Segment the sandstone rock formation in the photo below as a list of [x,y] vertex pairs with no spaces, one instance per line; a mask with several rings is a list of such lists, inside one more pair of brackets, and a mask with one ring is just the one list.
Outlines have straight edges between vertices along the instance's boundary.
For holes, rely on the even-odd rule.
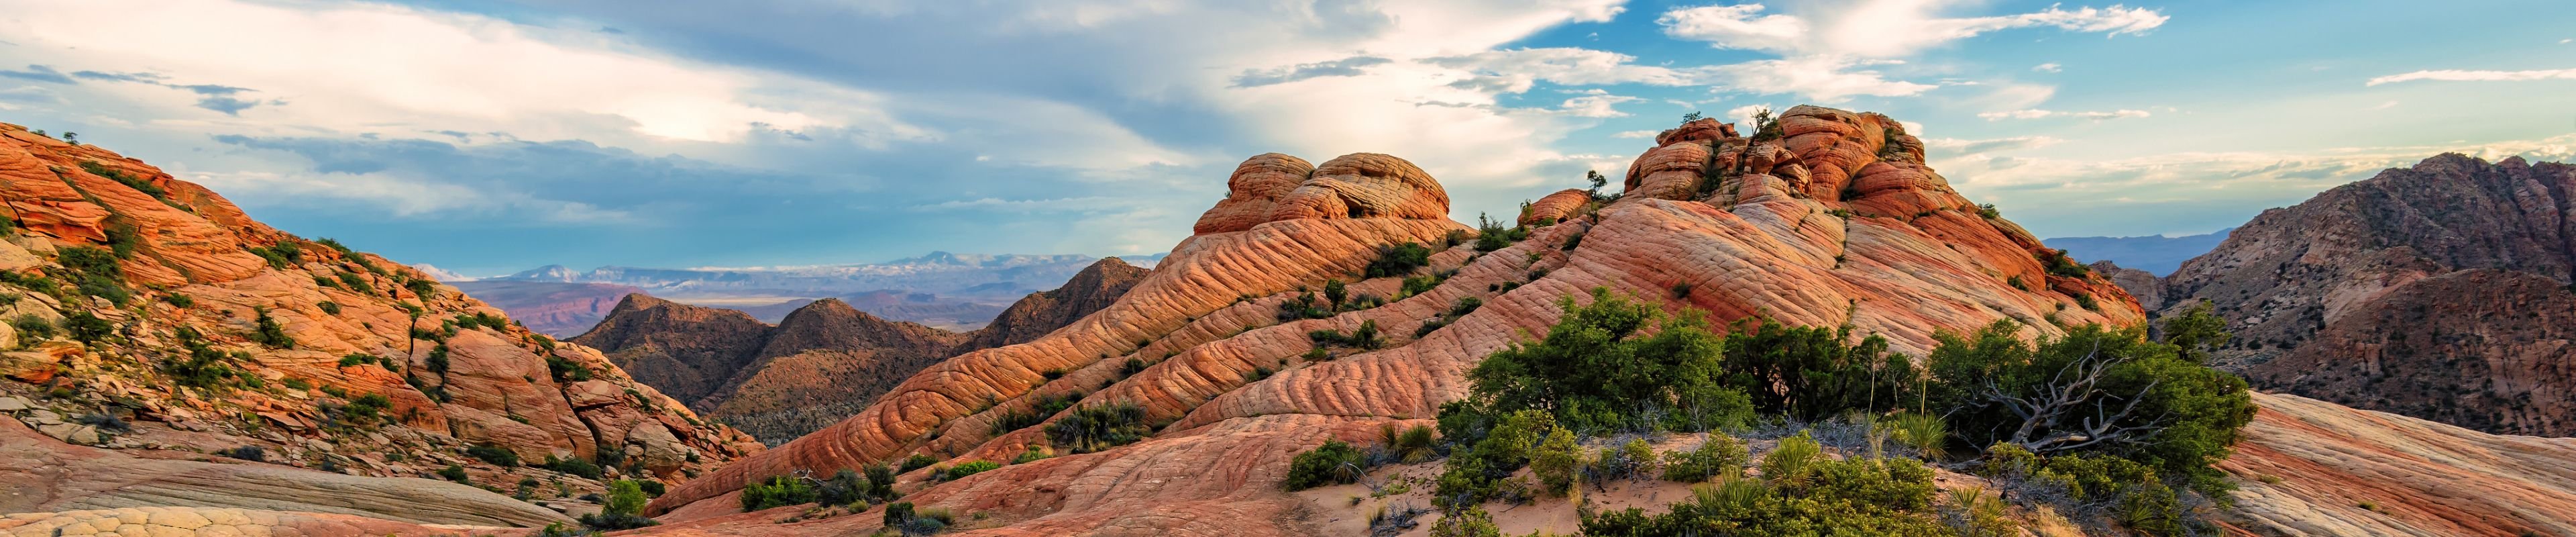
[[913,373],[953,354],[1032,340],[1109,305],[1135,284],[1147,271],[1107,257],[1082,270],[1059,289],[1028,295],[982,330],[958,335],[914,324],[885,321],[831,298],[798,309],[773,328],[737,311],[680,304],[634,294],[594,330],[572,341],[609,351],[611,359],[643,381],[687,402],[691,407],[773,443],[788,441],[852,414]]
[[[114,448],[210,452],[257,448],[267,462],[374,477],[412,477],[457,464],[479,485],[512,487],[520,477],[565,478],[568,488],[545,491],[550,496],[599,486],[588,479],[522,467],[504,468],[464,455],[469,446],[489,446],[534,463],[553,458],[600,462],[617,473],[676,480],[761,447],[745,435],[702,421],[679,404],[632,380],[593,349],[557,343],[513,323],[496,310],[402,265],[325,240],[308,240],[262,225],[213,192],[99,147],[72,144],[0,124],[0,198],[10,211],[0,245],[0,305],[10,322],[1,328],[0,397],[27,403],[9,414],[55,440]],[[210,498],[254,488],[341,487],[321,472],[191,472],[186,495]],[[42,485],[9,481],[0,490]]]
[[2167,310],[2207,300],[2228,320],[2237,340],[2220,355],[2225,365],[2241,369],[2259,389],[2274,389],[2367,409],[2390,411],[2494,432],[2561,436],[2576,434],[2576,378],[2564,320],[2574,314],[2564,288],[2576,275],[2576,224],[2566,216],[2576,203],[2576,166],[2553,163],[2530,164],[2516,157],[2493,163],[2448,153],[2322,193],[2296,206],[2268,211],[2236,230],[2216,250],[2188,262],[2161,283]]
[[[1138,444],[1010,466],[929,487],[909,499],[992,516],[1002,534],[1113,533],[1238,536],[1303,534],[1287,517],[1294,500],[1273,491],[1290,455],[1329,438],[1364,439],[1381,425],[1420,423],[1467,389],[1461,373],[1482,357],[1556,320],[1558,298],[1598,286],[1713,313],[1723,321],[1760,315],[1805,325],[1848,325],[1890,338],[1900,352],[1923,353],[1937,330],[1966,330],[1999,318],[2020,318],[2044,334],[2075,323],[2136,323],[2144,318],[2126,294],[2106,280],[2070,265],[2027,233],[1970,203],[1920,163],[1920,145],[1884,116],[1800,106],[1781,117],[1781,139],[1747,140],[1712,120],[1667,132],[1631,172],[1623,198],[1590,214],[1535,230],[1522,242],[1483,254],[1454,241],[1466,227],[1446,220],[1445,194],[1420,170],[1384,155],[1353,154],[1312,169],[1295,157],[1268,153],[1248,159],[1229,180],[1230,194],[1198,220],[1197,231],[1114,305],[1032,342],[963,354],[922,371],[847,420],[673,489],[652,506],[675,522],[672,532],[840,531],[869,528],[867,517],[848,517],[762,531],[768,517],[731,517],[733,493],[749,480],[801,471],[823,473],[925,453],[949,461],[1008,460],[1032,445],[1049,446],[1045,426],[995,427],[1046,399],[1074,396],[1083,405],[1141,404],[1160,432]],[[1384,304],[1320,319],[1280,320],[1281,303],[1335,278],[1350,283],[1351,294],[1393,298]],[[1423,243],[1439,250],[1414,274],[1445,278],[1426,292],[1399,294],[1402,277],[1359,279],[1381,245]],[[1381,351],[1336,351],[1328,362],[1295,359],[1315,346],[1309,331],[1355,329],[1366,322],[1380,326],[1389,341]],[[1417,337],[1415,328],[1440,319],[1465,297],[1483,305]]]
[[2237,507],[2230,511],[2231,533],[2291,536],[2396,535],[2423,536],[2512,536],[2576,534],[2576,439],[2489,435],[2453,426],[2379,412],[2357,410],[2299,396],[2258,393],[2253,396],[2260,409],[2231,458],[2220,466],[2238,479]]
[[0,420],[0,481],[13,485],[7,493],[0,493],[0,513],[14,513],[156,507],[228,508],[354,515],[411,523],[487,526],[539,526],[571,519],[545,508],[466,485],[428,479],[365,477],[219,458],[198,462],[206,456],[193,452],[144,449],[113,450],[65,444],[38,434],[14,420]]
[[961,352],[992,348],[1032,341],[1106,307],[1124,295],[1148,274],[1148,270],[1130,265],[1112,256],[1096,262],[1078,273],[1058,289],[1031,294],[1009,307],[984,328],[969,333],[965,342],[955,350]]
[[465,536],[508,534],[516,532],[419,525],[346,515],[223,508],[141,507],[114,509],[0,514],[0,534],[16,537],[48,537],[72,535],[143,537],[201,536],[206,537],[279,537],[380,535],[402,537]]

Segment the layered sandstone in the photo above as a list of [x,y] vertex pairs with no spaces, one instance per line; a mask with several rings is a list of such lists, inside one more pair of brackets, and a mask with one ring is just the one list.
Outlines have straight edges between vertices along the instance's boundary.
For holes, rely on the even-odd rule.
[[[1161,428],[1151,440],[1099,453],[1061,456],[932,486],[909,498],[991,516],[998,534],[1143,533],[1186,535],[1295,535],[1306,531],[1286,517],[1295,500],[1273,491],[1290,455],[1329,438],[1364,439],[1385,424],[1417,424],[1466,391],[1463,372],[1482,357],[1555,322],[1558,298],[1598,286],[1714,314],[1719,322],[1758,316],[1805,325],[1843,325],[1890,338],[1902,352],[1925,352],[1937,331],[1970,329],[1999,318],[2021,319],[2043,334],[2081,323],[2135,324],[2143,316],[2122,290],[2096,275],[2049,274],[2043,259],[2054,253],[2018,227],[1987,215],[1920,163],[1920,144],[1883,116],[1800,106],[1782,116],[1781,139],[1749,140],[1713,120],[1670,131],[1641,159],[1619,201],[1532,232],[1527,240],[1487,254],[1443,240],[1466,227],[1446,220],[1445,198],[1425,173],[1383,155],[1352,155],[1309,169],[1302,159],[1270,153],[1247,160],[1229,180],[1231,192],[1153,272],[1110,307],[1033,342],[964,354],[926,369],[851,418],[677,488],[653,505],[682,523],[666,532],[762,532],[766,517],[708,517],[731,511],[732,493],[747,480],[802,471],[824,473],[925,453],[950,461],[1003,460],[1048,440],[1041,425],[1002,431],[993,424],[1046,398],[1077,395],[1084,405],[1137,402]],[[1399,296],[1400,277],[1359,279],[1380,246],[1399,242],[1429,243],[1437,252],[1414,275],[1447,275],[1429,291]],[[1333,279],[1353,282],[1351,293],[1395,298],[1384,305],[1317,319],[1280,320],[1280,303]],[[1387,347],[1376,351],[1335,350],[1329,362],[1296,359],[1314,346],[1309,331],[1351,330],[1371,321],[1387,334]],[[1412,334],[1468,297],[1483,306],[1419,337]],[[865,529],[868,517],[846,517],[791,526],[804,531]],[[1317,210],[1323,190],[1347,210]],[[1357,169],[1362,180],[1335,179]]]
[[2256,393],[2253,398],[2260,408],[2231,458],[2220,466],[2237,479],[2236,507],[2227,514],[2234,533],[2289,536],[2397,535],[2416,536],[2511,536],[2576,534],[2576,439],[2494,435],[2408,417],[2349,408],[2299,396]]
[[[0,197],[12,211],[0,246],[0,290],[11,325],[0,330],[11,349],[0,354],[0,395],[28,403],[8,413],[55,441],[124,449],[198,452],[258,448],[271,465],[314,468],[369,478],[422,476],[452,464],[464,467],[475,484],[507,488],[522,478],[568,479],[566,487],[543,491],[548,498],[598,488],[592,480],[528,468],[499,468],[463,454],[468,446],[492,446],[534,463],[551,458],[597,461],[616,475],[676,480],[761,447],[745,435],[700,420],[676,402],[633,380],[594,350],[556,342],[517,325],[493,308],[398,263],[328,242],[296,237],[254,221],[218,194],[99,147],[66,143],[0,124]],[[186,496],[213,501],[237,490],[336,486],[320,472],[197,472]],[[50,334],[21,330],[37,323],[57,326]],[[257,492],[228,495],[259,501]]]
[[1032,294],[1017,301],[983,328],[968,334],[966,342],[959,347],[959,352],[998,347],[1032,341],[1108,306],[1141,281],[1149,271],[1112,257],[1102,259],[1085,268],[1057,289]]
[[610,284],[491,280],[481,281],[448,282],[451,286],[490,305],[501,309],[533,331],[557,337],[570,337],[588,331],[617,306],[625,296],[644,292],[640,288]]

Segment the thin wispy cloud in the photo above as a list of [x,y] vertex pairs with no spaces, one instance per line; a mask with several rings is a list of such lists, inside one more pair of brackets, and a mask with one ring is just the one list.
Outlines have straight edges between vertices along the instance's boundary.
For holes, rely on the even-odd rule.
[[2019,110],[1979,113],[1978,117],[1991,121],[1998,121],[2010,119],[2022,120],[2056,118],[2071,118],[2097,120],[2140,118],[2152,117],[2152,113],[2145,110],[2124,109],[2107,111],[2067,111],[2036,109],[2023,109]]
[[2416,81],[2523,81],[2576,79],[2576,69],[2560,69],[2556,70],[2532,70],[2510,71],[2488,70],[2428,70],[2378,77],[2368,80],[2367,86]]

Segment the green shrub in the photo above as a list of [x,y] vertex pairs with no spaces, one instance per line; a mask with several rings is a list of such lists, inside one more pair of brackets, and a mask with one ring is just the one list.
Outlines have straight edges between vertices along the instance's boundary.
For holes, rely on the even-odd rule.
[[1400,462],[1407,464],[1425,462],[1439,455],[1436,450],[1436,432],[1432,427],[1418,425],[1399,431],[1393,424],[1381,426],[1381,434],[1388,450]]
[[586,366],[567,358],[549,354],[544,357],[551,377],[557,382],[573,382],[586,381],[593,378],[593,371]]
[[1432,537],[1502,537],[1501,531],[1488,512],[1478,506],[1470,506],[1447,514],[1433,524],[1429,534]]
[[635,480],[617,480],[609,484],[605,505],[600,513],[583,515],[578,521],[593,530],[612,531],[659,525],[658,521],[641,516],[648,499],[645,488]]
[[739,495],[743,510],[747,512],[763,510],[777,507],[815,503],[819,497],[810,485],[803,479],[791,476],[774,476],[766,480],[748,484]]
[[93,344],[117,338],[115,326],[108,321],[84,311],[75,311],[65,316],[62,322],[62,327],[67,335],[73,339],[84,343]]
[[816,502],[825,505],[839,505],[850,506],[863,505],[872,499],[876,499],[874,483],[852,470],[844,469],[838,471],[831,477],[819,481],[815,487]]
[[273,268],[282,270],[303,263],[302,248],[298,245],[290,241],[282,240],[274,244],[264,247],[246,247],[248,251],[262,258]]
[[[1667,317],[1660,308],[1596,287],[1591,304],[1578,305],[1571,296],[1559,301],[1566,313],[1542,340],[1519,342],[1488,357],[1469,372],[1471,411],[1493,414],[1516,409],[1553,409],[1555,420],[1576,431],[1626,429],[1642,425],[1678,430],[1703,430],[1740,423],[1751,415],[1744,393],[1725,385],[1721,339],[1708,331],[1698,315]],[[1649,407],[1670,410],[1658,420],[1636,410]]]
[[1338,280],[1328,280],[1323,288],[1324,296],[1328,305],[1338,309],[1347,297],[1348,293],[1346,284]]
[[1334,484],[1356,483],[1368,468],[1367,457],[1358,449],[1347,443],[1335,440],[1299,454],[1292,459],[1290,470],[1282,484],[1287,490],[1296,491]]
[[452,464],[436,472],[441,477],[452,482],[463,483],[469,483],[467,471],[461,466]]
[[1849,327],[1833,328],[1791,327],[1766,319],[1759,324],[1741,323],[1724,342],[1727,385],[1749,395],[1755,410],[1765,415],[1782,414],[1813,422],[1854,409],[1875,410],[1894,406],[1894,402],[1916,399],[1905,392],[1913,390],[1920,375],[1908,357],[1887,352],[1888,341],[1876,336],[1861,338],[1858,344],[1845,344],[1855,338]]
[[1551,431],[1531,455],[1530,469],[1548,494],[1561,496],[1567,494],[1575,484],[1578,467],[1584,463],[1583,456],[1572,432],[1562,428],[1558,428]]
[[599,479],[603,474],[603,469],[598,465],[592,462],[578,458],[560,458],[550,454],[539,467],[554,471],[578,476],[588,479]]
[[1801,486],[1773,486],[1757,480],[1734,479],[1695,488],[1691,500],[1672,505],[1668,512],[1649,516],[1637,508],[1586,514],[1580,524],[1586,536],[1730,535],[1848,535],[1946,537],[1956,534],[1929,512],[1933,472],[1916,461],[1901,459],[1884,460],[1850,459],[1838,461],[1817,461],[1807,470],[1813,479]]
[[1430,249],[1418,243],[1410,242],[1395,243],[1378,247],[1378,257],[1367,266],[1364,273],[1370,278],[1401,276],[1429,263]]
[[1489,252],[1499,250],[1526,238],[1529,230],[1521,227],[1505,227],[1503,222],[1494,221],[1480,212],[1479,219],[1479,229],[1476,239],[1476,249],[1481,252]]
[[1760,466],[1762,477],[1783,486],[1800,484],[1809,477],[1808,473],[1822,456],[1822,446],[1813,439],[1809,432],[1803,430],[1797,435],[1781,439],[1772,450],[1763,456]]
[[510,450],[496,445],[486,444],[479,444],[470,447],[465,450],[466,455],[496,466],[507,467],[517,467],[520,463],[518,455]]
[[255,307],[255,330],[248,338],[270,348],[286,349],[295,347],[296,342],[290,335],[286,334],[281,324],[271,317],[269,309],[265,307]]
[[1689,482],[1703,482],[1715,479],[1733,479],[1741,476],[1749,456],[1746,447],[1736,438],[1720,433],[1711,432],[1699,448],[1689,451],[1676,452],[1666,456],[1667,463],[1663,470],[1663,478],[1670,481]]
[[1907,412],[1886,418],[1883,422],[1890,430],[1894,439],[1913,449],[1925,457],[1937,460],[1946,456],[1949,437],[1948,424],[1937,416]]
[[976,460],[963,463],[948,469],[944,477],[947,480],[959,479],[989,470],[1000,468],[1000,464],[990,461]]
[[2089,268],[2071,259],[2064,250],[2044,249],[2034,255],[2042,264],[2046,272],[2053,276],[2076,278],[2083,278],[2090,274]]
[[937,459],[926,454],[913,454],[906,458],[901,465],[901,471],[908,472],[937,463]]
[[11,320],[11,326],[15,330],[22,345],[31,342],[50,339],[57,335],[57,329],[54,324],[32,314],[25,314]]
[[[2171,338],[2195,345],[2190,352],[2173,343],[2146,340],[2143,328],[2109,329],[2091,325],[2075,327],[2060,337],[2041,337],[2035,344],[2022,342],[2010,321],[2001,321],[1969,335],[1942,334],[1930,357],[1932,411],[1948,415],[1951,430],[1973,445],[2010,443],[2042,455],[2093,453],[2121,456],[2155,468],[2173,483],[2188,483],[2214,498],[2223,498],[2224,478],[2212,466],[2225,458],[2254,411],[2245,380],[2197,362],[2219,337],[2193,328]],[[2082,409],[2074,412],[2034,412],[2029,404],[2050,403],[2049,407]]]
[[[390,399],[380,394],[367,394],[351,400],[349,404],[342,409],[342,418],[355,425],[364,426],[371,426],[383,423],[385,419],[384,412],[390,408]],[[289,378],[288,383],[290,387],[301,384],[300,379]]]

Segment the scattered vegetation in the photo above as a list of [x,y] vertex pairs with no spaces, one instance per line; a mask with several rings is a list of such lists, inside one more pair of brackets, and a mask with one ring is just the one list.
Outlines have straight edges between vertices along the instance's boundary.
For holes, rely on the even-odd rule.
[[520,465],[520,460],[516,453],[506,448],[490,444],[478,444],[468,447],[465,451],[466,455],[493,465],[503,467],[515,467]]
[[2083,278],[2090,274],[2089,268],[2071,259],[2064,250],[2043,249],[2043,252],[2033,254],[2042,264],[2046,272],[2053,276],[2076,278]]
[[1499,250],[1526,238],[1530,232],[1527,228],[1517,226],[1505,227],[1503,222],[1494,221],[1480,212],[1478,232],[1476,239],[1476,249],[1481,252],[1489,252]]
[[818,496],[805,478],[781,475],[771,477],[766,480],[748,484],[740,493],[740,501],[744,512],[756,511],[785,506],[813,503],[818,500]]
[[1048,437],[1054,446],[1075,454],[1095,452],[1135,442],[1151,433],[1151,427],[1145,423],[1146,411],[1142,406],[1129,400],[1077,408],[1049,425],[1047,429]]
[[253,462],[266,462],[265,449],[258,446],[245,445],[233,448],[217,451],[216,454],[224,457]]
[[1400,276],[1408,274],[1418,268],[1428,264],[1431,250],[1421,244],[1412,242],[1397,243],[1378,247],[1378,256],[1365,268],[1365,276],[1371,278]]
[[941,477],[945,480],[952,480],[961,479],[982,472],[1000,468],[1001,464],[989,461],[977,460],[958,464],[947,469]]
[[254,308],[255,314],[255,329],[249,338],[253,341],[271,348],[284,349],[293,348],[297,342],[290,335],[286,334],[281,324],[272,317],[268,308],[261,306]]
[[1290,470],[1282,485],[1288,490],[1296,491],[1334,484],[1356,483],[1368,467],[1368,462],[1361,450],[1347,443],[1335,440],[1299,454],[1292,459]]
[[644,487],[635,480],[618,480],[610,483],[606,500],[600,513],[582,515],[578,521],[587,528],[603,531],[614,531],[658,525],[658,521],[642,516],[642,511],[648,500]]

